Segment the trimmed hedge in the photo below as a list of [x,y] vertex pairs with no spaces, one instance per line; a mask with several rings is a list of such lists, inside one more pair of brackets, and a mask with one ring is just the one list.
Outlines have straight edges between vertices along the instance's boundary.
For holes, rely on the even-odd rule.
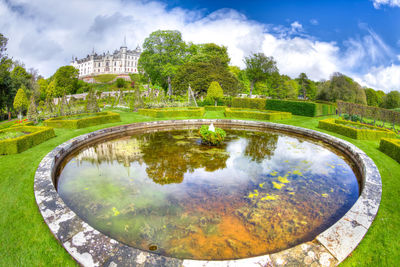
[[94,115],[86,118],[76,119],[72,118],[78,115],[62,116],[58,117],[49,119],[44,121],[44,125],[47,126],[57,128],[61,128],[76,129],[83,128],[96,125],[120,121],[120,114],[112,112],[101,112],[97,113],[90,113],[78,114],[81,115]]
[[395,160],[400,163],[400,139],[396,139],[382,138],[380,142],[380,146],[379,149],[384,153],[391,157]]
[[266,109],[266,99],[254,98],[233,98],[232,103],[232,107],[235,108],[241,108],[260,109]]
[[225,108],[228,108],[225,106],[204,106],[206,112],[207,111],[225,111]]
[[144,109],[139,109],[138,112],[140,115],[158,118],[171,117],[201,117],[203,116],[205,112],[205,108],[203,107],[184,107],[182,108],[166,108]]
[[12,127],[8,129],[2,130],[0,132],[1,133],[13,131],[29,132],[30,133],[19,137],[2,140],[0,142],[0,154],[14,154],[22,152],[49,139],[56,136],[53,128],[46,127],[26,126],[21,126],[17,127]]
[[225,111],[225,116],[229,118],[247,118],[261,120],[273,120],[290,119],[292,116],[292,114],[288,112],[283,112],[271,111],[267,110],[263,111],[255,109],[251,110],[250,109],[230,108],[226,108]]
[[332,115],[336,114],[336,106],[332,104],[332,105],[320,103],[301,101],[282,100],[270,99],[266,99],[266,109],[269,110],[283,111],[290,112],[295,115],[314,117],[317,116]]
[[[326,119],[324,120],[320,120],[318,127],[323,129],[343,135],[354,139],[369,140],[377,140],[381,138],[392,138],[396,136],[394,132],[376,127],[354,122],[346,121],[335,119]],[[367,128],[369,129],[357,129],[350,126],[350,125]]]

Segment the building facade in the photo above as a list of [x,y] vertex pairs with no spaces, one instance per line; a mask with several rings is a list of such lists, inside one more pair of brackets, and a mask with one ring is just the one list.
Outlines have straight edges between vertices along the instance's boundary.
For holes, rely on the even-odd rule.
[[109,52],[105,53],[99,55],[93,51],[91,54],[82,59],[78,59],[76,58],[72,60],[71,65],[79,70],[79,78],[84,79],[89,79],[94,76],[102,74],[116,74],[120,76],[129,76],[130,73],[138,73],[138,62],[141,52],[142,52],[139,46],[134,50],[128,50],[126,45],[122,45],[119,50],[115,50],[111,55]]

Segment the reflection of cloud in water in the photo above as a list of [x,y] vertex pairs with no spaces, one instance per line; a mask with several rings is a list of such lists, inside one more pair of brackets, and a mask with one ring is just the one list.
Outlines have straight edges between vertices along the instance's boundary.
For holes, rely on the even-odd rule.
[[[279,172],[287,170],[287,166],[291,166],[296,169],[310,168],[307,171],[314,175],[330,175],[335,173],[335,170],[326,164],[334,164],[334,161],[341,159],[332,152],[327,149],[315,144],[305,141],[301,142],[295,138],[284,136],[286,137],[279,137],[277,147],[271,160],[264,160],[263,164],[266,168],[264,169],[265,173],[272,169]],[[344,160],[342,163],[345,164]]]

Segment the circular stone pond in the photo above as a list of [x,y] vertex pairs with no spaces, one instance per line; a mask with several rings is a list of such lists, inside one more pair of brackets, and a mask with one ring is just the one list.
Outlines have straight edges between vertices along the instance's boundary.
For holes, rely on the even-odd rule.
[[[246,266],[257,265],[315,264],[329,266],[338,264],[357,246],[372,222],[379,207],[381,188],[380,176],[373,162],[365,154],[349,143],[322,133],[291,126],[268,123],[231,120],[184,120],[133,124],[106,129],[75,138],[53,150],[40,164],[35,179],[35,194],[42,215],[57,238],[75,259],[83,265],[146,264],[173,266],[218,264],[227,266],[234,264]],[[200,125],[212,122],[226,130],[227,136],[222,146],[214,147],[202,144],[198,132]]]

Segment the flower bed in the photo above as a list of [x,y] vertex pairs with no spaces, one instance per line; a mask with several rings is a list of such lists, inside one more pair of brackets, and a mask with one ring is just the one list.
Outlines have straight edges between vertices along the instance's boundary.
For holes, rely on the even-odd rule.
[[51,138],[55,136],[54,129],[47,127],[23,126],[16,127],[11,127],[7,129],[0,131],[0,135],[7,137],[18,136],[14,138],[6,138],[0,141],[0,154],[14,154],[22,152]]
[[380,146],[379,149],[384,153],[396,160],[396,161],[400,163],[400,139],[396,139],[382,138],[380,142]]
[[114,122],[120,122],[120,117],[119,113],[109,112],[100,112],[98,113],[88,113],[76,115],[67,116],[63,116],[49,119],[44,121],[44,125],[49,127],[60,128],[77,129],[102,124]]
[[392,138],[396,136],[396,134],[389,130],[364,124],[337,119],[326,119],[321,121],[320,119],[318,127],[323,129],[343,135],[354,139],[371,140],[377,140],[381,138]]
[[139,109],[138,112],[140,115],[158,118],[171,117],[201,117],[203,116],[205,112],[205,108],[201,107],[178,107],[176,108],[167,108],[145,109]]
[[225,116],[229,118],[246,118],[262,120],[273,120],[290,119],[292,116],[292,114],[288,112],[284,112],[265,110],[252,109],[230,108],[226,108],[225,111]]

